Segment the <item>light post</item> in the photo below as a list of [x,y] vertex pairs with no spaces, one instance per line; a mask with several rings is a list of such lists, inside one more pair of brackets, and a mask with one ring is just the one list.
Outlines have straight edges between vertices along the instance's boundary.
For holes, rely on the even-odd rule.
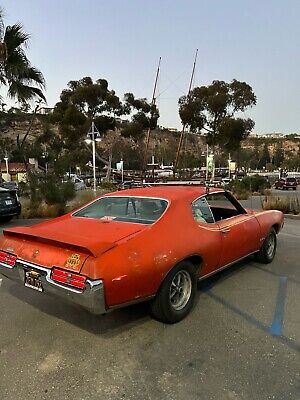
[[48,164],[47,160],[48,156],[48,152],[46,150],[46,145],[44,148],[44,152],[42,154],[42,158],[44,159],[45,163],[45,172],[47,175],[48,169]]
[[93,186],[94,194],[96,197],[96,147],[95,143],[97,140],[97,142],[101,141],[100,133],[99,132],[96,127],[94,123],[94,121],[92,121],[91,130],[87,133],[87,137],[85,140],[88,144],[92,143],[93,159],[93,177],[94,184]]
[[9,172],[8,161],[9,159],[7,155],[4,157],[4,158],[6,165],[6,171],[7,181],[9,181]]

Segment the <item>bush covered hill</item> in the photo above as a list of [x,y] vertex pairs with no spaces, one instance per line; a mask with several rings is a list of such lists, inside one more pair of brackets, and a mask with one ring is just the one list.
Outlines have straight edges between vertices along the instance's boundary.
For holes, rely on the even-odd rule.
[[[19,136],[19,144],[30,127],[29,134],[23,147],[27,157],[35,157],[43,162],[46,152],[49,162],[68,155],[68,162],[75,165],[85,165],[90,158],[90,149],[84,142],[85,135],[75,143],[73,149],[69,148],[63,136],[63,132],[59,130],[58,125],[51,121],[51,116],[38,114],[33,118],[32,114],[19,112],[0,112],[0,156],[2,160],[6,150],[12,161],[22,161],[23,156],[17,145],[17,140]],[[280,167],[292,169],[300,167],[300,140],[294,135],[289,135],[283,138],[262,138],[250,137],[242,142],[240,150],[230,155],[233,159],[246,168],[263,168],[272,169]],[[123,156],[126,168],[139,169],[144,148],[145,134],[133,137],[122,137],[123,122],[118,123],[115,131],[108,131],[103,135],[103,140],[98,145],[98,162],[109,160],[116,163]],[[180,132],[175,132],[162,128],[152,130],[149,148],[149,156],[154,153],[156,162],[162,162],[166,165],[171,164],[174,160],[179,139]],[[181,166],[193,167],[205,164],[206,144],[205,137],[194,134],[187,133],[184,140],[181,161]],[[216,154],[217,165],[224,166],[228,157],[221,149],[217,149]]]

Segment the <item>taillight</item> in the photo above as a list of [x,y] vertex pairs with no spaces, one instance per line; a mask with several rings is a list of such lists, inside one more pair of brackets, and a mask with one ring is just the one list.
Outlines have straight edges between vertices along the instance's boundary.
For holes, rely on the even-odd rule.
[[14,255],[0,250],[0,262],[1,262],[10,266],[13,267],[15,266],[17,258],[18,257]]
[[71,272],[67,271],[57,268],[53,268],[51,272],[51,279],[56,282],[64,284],[83,290],[85,286],[86,280],[87,279],[85,276]]

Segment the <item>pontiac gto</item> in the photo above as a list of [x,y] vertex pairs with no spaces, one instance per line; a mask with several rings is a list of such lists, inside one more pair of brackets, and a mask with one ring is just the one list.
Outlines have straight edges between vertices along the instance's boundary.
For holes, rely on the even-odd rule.
[[197,288],[197,282],[252,254],[261,262],[268,263],[273,260],[276,250],[276,237],[283,225],[283,214],[278,211],[254,211],[243,208],[231,193],[218,188],[190,187],[183,186],[173,187],[156,187],[131,189],[107,194],[68,214],[30,227],[20,227],[5,229],[0,241],[0,274],[18,281],[30,289],[51,294],[79,305],[96,314],[102,314],[119,307],[146,300],[150,301],[151,312],[154,317],[163,322],[174,323],[184,318],[192,308]]

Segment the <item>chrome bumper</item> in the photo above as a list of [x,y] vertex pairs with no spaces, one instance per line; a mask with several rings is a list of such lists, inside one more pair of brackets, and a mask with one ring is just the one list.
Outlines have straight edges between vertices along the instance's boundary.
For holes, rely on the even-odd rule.
[[107,312],[105,305],[104,288],[104,284],[102,280],[91,280],[87,279],[85,289],[82,291],[75,288],[70,288],[55,282],[51,279],[51,269],[45,268],[39,265],[33,264],[23,260],[18,259],[15,266],[11,267],[6,264],[0,262],[0,274],[8,278],[21,283],[24,284],[25,272],[27,270],[33,270],[39,273],[43,288],[45,293],[49,294],[85,308],[85,309],[94,314],[103,314]]

